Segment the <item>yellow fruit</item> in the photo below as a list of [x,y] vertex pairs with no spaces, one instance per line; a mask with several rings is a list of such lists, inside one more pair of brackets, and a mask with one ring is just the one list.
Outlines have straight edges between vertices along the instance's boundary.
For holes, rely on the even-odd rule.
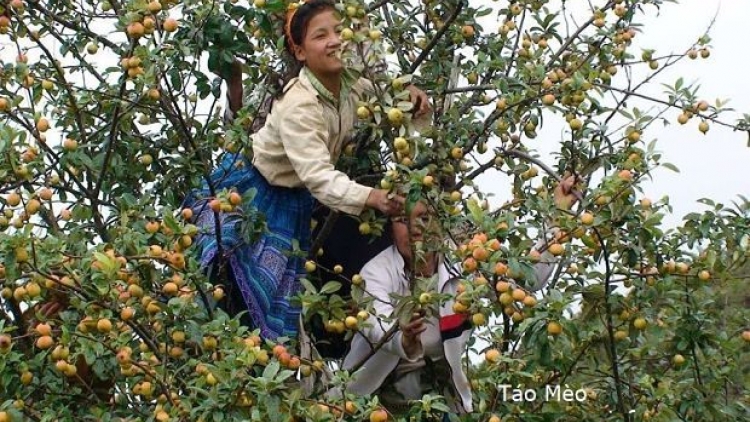
[[225,294],[223,288],[217,286],[213,291],[212,296],[215,301],[219,301],[223,299]]
[[514,289],[512,292],[512,298],[516,301],[523,301],[527,296],[526,292],[524,290],[520,289]]
[[176,19],[172,18],[168,18],[164,21],[163,26],[163,28],[165,31],[170,33],[176,31],[178,27],[178,23]]
[[12,344],[12,339],[10,335],[4,334],[0,334],[0,351],[6,351],[9,349]]
[[706,270],[701,270],[698,274],[698,278],[702,281],[706,281],[710,280],[711,276],[710,272]]
[[38,131],[41,132],[46,132],[49,128],[50,126],[48,120],[45,118],[41,118],[37,121],[36,126]]
[[342,265],[341,265],[338,264],[333,267],[333,272],[336,274],[341,274],[343,271],[344,270]]
[[628,338],[628,334],[627,332],[622,330],[619,330],[614,333],[614,337],[616,341],[622,341]]
[[345,28],[341,31],[340,36],[342,40],[347,41],[352,40],[354,36],[354,32],[349,28]]
[[316,262],[309,260],[305,262],[305,271],[309,273],[310,273],[314,272],[317,268]]
[[20,204],[21,200],[21,196],[16,192],[12,192],[7,195],[6,200],[7,204],[12,207],[18,206]]
[[360,285],[363,281],[363,279],[361,275],[359,274],[354,274],[352,277],[352,284],[356,285]]
[[145,31],[145,29],[143,25],[139,22],[133,22],[127,26],[126,31],[129,36],[133,38],[138,38],[144,35]]
[[353,316],[347,316],[345,319],[344,323],[346,327],[347,328],[351,330],[355,330],[358,328],[358,324],[359,322],[357,318]]
[[357,110],[357,115],[359,119],[368,119],[371,115],[371,113],[369,109],[365,106],[359,106]]
[[554,243],[549,246],[548,251],[554,256],[559,256],[563,254],[565,250],[564,246],[558,243]]
[[386,411],[381,409],[379,409],[372,412],[369,417],[370,422],[386,422],[388,419],[388,415]]
[[625,181],[631,181],[633,178],[633,174],[630,170],[624,169],[625,170],[621,170],[618,174],[618,178]]
[[184,331],[177,330],[177,331],[172,332],[171,336],[172,340],[176,343],[184,343],[186,339],[186,335]]
[[400,109],[396,108],[392,108],[388,110],[387,115],[388,120],[391,125],[395,126],[399,126],[402,124],[403,120],[403,113]]
[[703,122],[699,123],[699,131],[705,134],[709,129],[709,124],[705,121],[701,121]]
[[547,326],[547,330],[548,334],[553,335],[558,335],[562,333],[562,327],[558,322],[554,321],[550,321]]
[[635,131],[630,132],[627,137],[629,142],[634,143],[638,142],[640,139],[641,135],[640,131],[639,131],[633,130]]
[[31,299],[38,297],[41,293],[41,288],[39,284],[35,282],[29,282],[25,287],[27,296],[28,295]]
[[98,320],[96,326],[98,331],[104,333],[110,332],[112,328],[112,324],[110,320],[106,318],[105,318]]
[[633,323],[634,327],[639,330],[644,330],[647,326],[647,321],[643,318],[636,318]]
[[510,293],[504,292],[499,296],[498,301],[502,304],[507,306],[513,303],[513,298]]
[[162,10],[162,6],[160,2],[155,0],[150,2],[149,2],[147,6],[148,11],[152,13],[157,13]]
[[687,274],[688,270],[689,272],[689,267],[686,263],[682,262],[678,263],[677,263],[675,267],[676,271],[681,274]]
[[569,121],[569,125],[572,130],[578,130],[582,128],[583,124],[579,119],[575,118]]
[[746,342],[750,342],[750,330],[747,330],[743,331],[742,336],[741,334],[742,339]]
[[48,349],[54,345],[54,342],[51,336],[47,335],[38,338],[35,344],[40,349]]
[[495,363],[500,359],[501,355],[500,351],[496,349],[490,349],[485,352],[485,358],[488,362]]
[[41,336],[51,336],[52,332],[51,326],[49,324],[45,323],[39,323],[35,328],[36,333]]
[[679,366],[685,363],[685,357],[680,354],[676,354],[673,358],[672,360],[675,366]]
[[34,377],[32,373],[28,371],[25,371],[21,374],[20,379],[22,384],[24,385],[28,385],[32,382]]
[[480,313],[476,313],[472,315],[472,321],[474,325],[475,326],[482,326],[486,324],[486,318],[484,314]]

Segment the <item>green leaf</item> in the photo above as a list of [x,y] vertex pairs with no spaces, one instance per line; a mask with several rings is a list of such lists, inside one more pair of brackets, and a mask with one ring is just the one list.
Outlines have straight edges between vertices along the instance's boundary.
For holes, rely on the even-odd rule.
[[662,163],[661,166],[672,171],[676,173],[680,173],[679,169],[673,164],[669,163]]
[[340,282],[334,281],[329,281],[320,289],[320,293],[323,294],[329,294],[337,291],[341,288],[342,284]]
[[309,292],[312,294],[318,294],[317,290],[311,281],[306,278],[301,278],[300,281],[303,286],[305,289],[305,291]]

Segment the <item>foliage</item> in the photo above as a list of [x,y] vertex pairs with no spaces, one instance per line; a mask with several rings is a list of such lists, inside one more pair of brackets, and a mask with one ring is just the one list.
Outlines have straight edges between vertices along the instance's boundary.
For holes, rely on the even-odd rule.
[[[740,291],[747,274],[750,206],[745,202],[729,207],[706,200],[707,211],[688,215],[679,229],[665,230],[661,218],[670,211],[668,199],[653,202],[640,194],[639,184],[659,166],[671,168],[648,135],[652,125],[676,119],[706,133],[713,124],[748,130],[748,118],[727,124],[724,104],[703,101],[696,88],[680,78],[658,98],[641,94],[662,70],[689,58],[709,58],[711,45],[706,34],[682,53],[635,52],[631,41],[645,31],[640,22],[670,2],[661,0],[597,1],[575,13],[564,3],[530,0],[493,3],[460,0],[409,2],[342,3],[346,45],[368,46],[375,57],[356,60],[368,64],[386,56],[393,59],[388,73],[363,73],[377,83],[378,94],[358,108],[360,136],[344,152],[341,165],[366,180],[373,160],[387,170],[380,185],[436,205],[440,223],[453,234],[457,249],[443,251],[462,265],[465,282],[458,297],[425,296],[430,282],[421,279],[412,297],[398,298],[404,314],[426,303],[449,299],[479,325],[466,358],[477,410],[464,420],[546,421],[587,420],[739,420],[748,410],[748,307],[726,301],[729,292]],[[225,315],[202,305],[223,298],[222,288],[207,282],[190,247],[198,230],[181,206],[188,192],[202,184],[222,151],[246,151],[258,104],[247,106],[231,126],[222,124],[222,74],[236,56],[244,61],[245,86],[257,89],[271,73],[284,73],[279,34],[286,1],[132,0],[3,1],[0,31],[4,59],[0,73],[0,279],[3,285],[0,354],[0,420],[317,420],[381,418],[377,397],[330,398],[322,394],[322,376],[337,365],[298,354],[293,345],[264,341]],[[310,313],[321,313],[329,330],[350,333],[361,327],[370,307],[362,302],[357,309],[335,295],[336,283],[310,286],[301,299]],[[414,131],[405,84],[411,80],[430,94],[434,107],[433,122]],[[527,294],[533,264],[544,251],[559,256],[560,269],[542,295]],[[498,209],[488,210],[488,190],[477,178],[499,173],[513,176],[513,199]],[[552,188],[569,174],[579,176],[581,197],[573,207],[556,208]],[[445,408],[442,398],[428,395],[413,407],[412,416],[423,420]],[[209,188],[218,213],[230,211],[238,204],[236,193]],[[543,400],[545,387],[570,388],[581,400]],[[533,151],[540,139],[558,144],[556,156],[540,158]],[[513,400],[511,387],[538,391],[537,401]],[[361,216],[363,232],[382,227],[383,221],[372,213]],[[534,249],[538,233],[555,233],[548,245]],[[350,375],[336,370],[328,383],[342,385]],[[566,124],[559,140],[543,129]],[[631,70],[651,68],[640,80]]]

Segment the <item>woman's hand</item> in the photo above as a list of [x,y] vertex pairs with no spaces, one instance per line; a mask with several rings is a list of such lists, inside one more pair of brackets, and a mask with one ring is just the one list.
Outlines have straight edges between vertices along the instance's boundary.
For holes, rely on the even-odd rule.
[[432,110],[427,96],[425,92],[413,85],[409,85],[405,88],[410,92],[410,100],[414,105],[414,117],[419,117],[428,113]]
[[369,195],[366,202],[366,206],[380,211],[389,216],[400,215],[403,211],[405,202],[405,198],[382,189],[373,189]]
[[421,335],[427,328],[423,314],[418,313],[414,313],[410,322],[401,326],[400,328],[402,333],[402,346],[407,356],[414,357],[420,354],[422,350]]

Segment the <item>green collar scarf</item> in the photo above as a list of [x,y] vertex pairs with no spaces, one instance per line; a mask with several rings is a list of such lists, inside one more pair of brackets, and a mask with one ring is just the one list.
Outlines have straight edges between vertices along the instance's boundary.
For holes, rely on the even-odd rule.
[[352,86],[356,80],[356,76],[354,72],[349,69],[344,69],[341,76],[341,87],[339,99],[336,99],[332,93],[323,85],[307,67],[303,67],[306,76],[314,88],[321,96],[332,104],[338,109],[340,105],[348,96]]

